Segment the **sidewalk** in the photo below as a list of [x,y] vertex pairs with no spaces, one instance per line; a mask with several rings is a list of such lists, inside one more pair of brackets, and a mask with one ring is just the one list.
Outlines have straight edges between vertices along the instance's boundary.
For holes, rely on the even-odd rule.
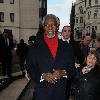
[[0,100],[17,100],[18,97],[21,93],[27,84],[29,82],[24,78],[22,79],[20,79],[15,81],[9,85],[6,89],[2,90],[2,92],[0,92]]
[[[20,78],[14,81],[7,87],[0,92],[0,100],[17,100],[18,97],[21,93],[27,84],[28,83],[27,79],[23,78]],[[12,76],[17,76],[21,75],[21,72],[15,72],[17,73],[13,73]],[[1,79],[9,78],[7,76],[0,76],[0,80]]]

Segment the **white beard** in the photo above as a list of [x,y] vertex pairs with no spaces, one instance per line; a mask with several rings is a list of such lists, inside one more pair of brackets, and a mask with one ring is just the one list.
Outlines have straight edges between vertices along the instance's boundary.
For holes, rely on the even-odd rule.
[[48,34],[47,32],[47,37],[50,38],[56,37],[55,36],[56,33],[54,32],[49,32]]

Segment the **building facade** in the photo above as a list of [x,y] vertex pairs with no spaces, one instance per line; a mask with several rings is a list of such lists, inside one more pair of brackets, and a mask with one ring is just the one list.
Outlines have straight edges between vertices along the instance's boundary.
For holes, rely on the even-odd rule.
[[[19,41],[19,40],[23,38],[25,41],[27,43],[29,36],[35,35],[39,29],[39,25],[40,21],[39,22],[40,17],[41,17],[39,13],[41,12],[39,12],[40,8],[40,0],[0,0],[0,29],[2,33],[5,29],[7,30],[11,30],[13,35],[14,41],[15,39],[18,43]],[[45,5],[46,6],[44,10],[48,11],[47,10],[47,1]],[[44,17],[46,14],[46,13],[42,15],[43,14],[40,14]],[[42,2],[41,4],[43,4]]]
[[95,33],[96,35],[100,35],[100,27],[99,29],[100,25],[100,0],[76,0],[75,5],[75,27],[74,25],[75,38],[79,39],[83,38],[81,37],[86,34],[90,34],[91,35]]

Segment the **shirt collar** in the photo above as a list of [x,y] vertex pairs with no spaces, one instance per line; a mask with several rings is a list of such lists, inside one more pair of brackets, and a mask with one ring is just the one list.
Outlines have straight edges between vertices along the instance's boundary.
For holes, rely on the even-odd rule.
[[63,36],[61,37],[62,41],[67,41],[69,44],[70,38],[66,39],[65,40]]

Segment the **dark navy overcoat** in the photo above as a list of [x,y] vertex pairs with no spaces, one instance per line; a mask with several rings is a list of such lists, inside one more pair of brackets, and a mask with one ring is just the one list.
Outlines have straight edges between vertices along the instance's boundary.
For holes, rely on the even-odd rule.
[[[56,56],[56,58],[54,59],[48,47],[43,38],[39,38],[35,44],[34,45],[34,46],[29,49],[28,58],[27,57],[27,62],[29,69],[28,67],[28,72],[30,76],[33,80],[37,82],[37,84],[35,90],[35,100],[68,100],[66,99],[67,93],[69,91],[65,91],[67,90],[67,84],[68,82],[75,74],[74,60],[73,51],[72,47],[66,43],[61,40],[58,41],[58,48]],[[53,69],[65,69],[67,73],[67,78],[63,78],[59,79],[57,83],[53,84],[49,83],[45,81],[40,82],[41,76],[44,73],[49,72],[53,72]]]

